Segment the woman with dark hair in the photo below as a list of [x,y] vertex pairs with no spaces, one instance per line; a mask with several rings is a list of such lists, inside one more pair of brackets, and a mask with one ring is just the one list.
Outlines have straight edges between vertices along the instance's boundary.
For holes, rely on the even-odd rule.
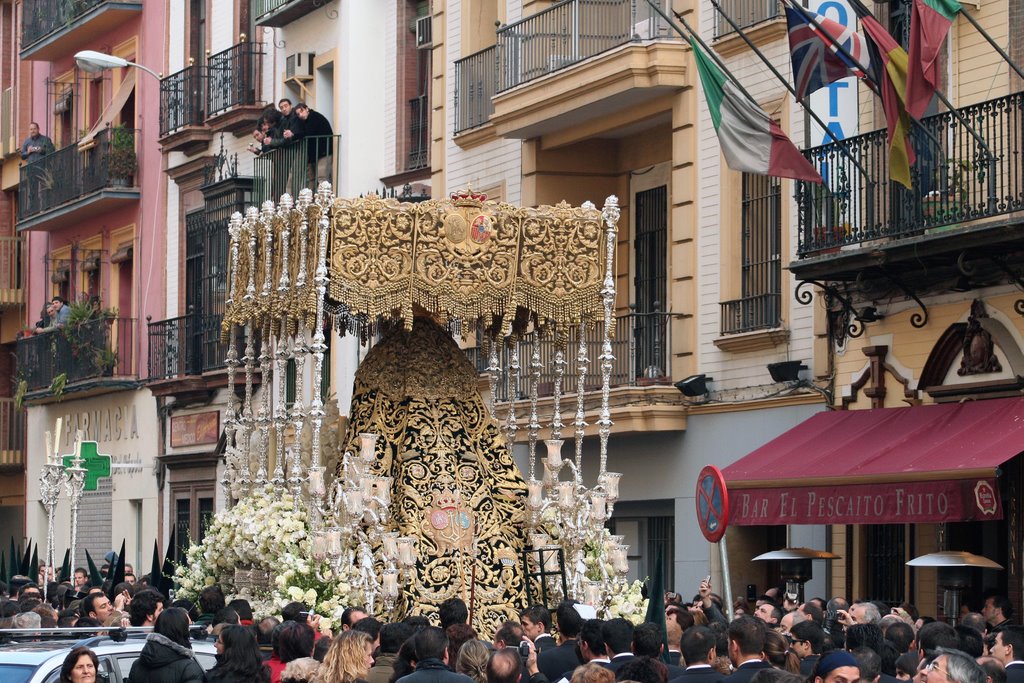
[[217,652],[217,665],[207,673],[207,683],[270,683],[270,671],[263,663],[256,638],[251,629],[238,625],[230,625],[221,630],[215,645]]
[[132,665],[129,677],[130,683],[205,683],[206,679],[203,669],[196,660],[192,651],[189,635],[190,618],[184,609],[172,607],[162,611],[156,621],[153,632],[148,635],[138,660]]
[[70,651],[63,662],[60,672],[59,683],[95,683],[99,666],[98,658],[92,650],[84,646],[79,646]]
[[302,658],[307,658],[312,656],[315,644],[315,632],[308,624],[300,622],[287,620],[275,627],[272,638],[273,646],[273,653],[271,657],[266,663],[270,671],[271,683],[279,683],[282,673],[289,662]]

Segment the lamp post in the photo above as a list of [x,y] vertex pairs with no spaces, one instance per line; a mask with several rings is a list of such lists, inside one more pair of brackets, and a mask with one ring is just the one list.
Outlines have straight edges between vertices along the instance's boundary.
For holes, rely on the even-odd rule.
[[75,54],[75,61],[79,68],[91,73],[98,73],[106,70],[131,66],[142,70],[160,80],[161,76],[156,72],[145,66],[122,58],[91,50],[84,50]]

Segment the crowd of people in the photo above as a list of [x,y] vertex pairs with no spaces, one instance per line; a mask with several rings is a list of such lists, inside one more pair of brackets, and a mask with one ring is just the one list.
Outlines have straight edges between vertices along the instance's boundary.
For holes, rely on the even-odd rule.
[[[51,584],[45,600],[38,583],[23,577],[11,584],[9,598],[0,604],[0,627],[30,628],[128,625],[153,627],[128,678],[133,683],[616,683],[895,683],[896,679],[921,683],[1024,683],[1024,627],[1012,624],[1013,606],[1005,596],[989,596],[981,612],[963,612],[956,626],[920,615],[912,603],[894,607],[872,601],[847,602],[844,598],[777,601],[774,589],[751,605],[738,601],[732,620],[706,580],[689,603],[673,592],[665,595],[665,620],[635,624],[623,618],[598,619],[592,607],[566,599],[552,612],[540,604],[521,610],[518,621],[507,621],[492,635],[475,632],[466,603],[454,597],[438,607],[436,625],[421,615],[385,624],[359,607],[345,609],[337,632],[321,628],[320,617],[299,601],[286,605],[278,615],[255,620],[250,604],[244,599],[227,600],[219,586],[206,587],[195,601],[169,600],[126,566],[124,583],[90,587],[85,569],[76,570],[74,580]],[[71,650],[60,673],[63,683],[95,683],[98,658],[86,647]],[[215,640],[217,665],[205,672],[193,656],[191,638],[197,629]]]

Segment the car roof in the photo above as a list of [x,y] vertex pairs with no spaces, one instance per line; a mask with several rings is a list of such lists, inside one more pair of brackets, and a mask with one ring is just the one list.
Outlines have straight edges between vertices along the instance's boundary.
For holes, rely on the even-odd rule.
[[[72,648],[81,645],[89,646],[98,656],[127,652],[140,651],[145,643],[145,637],[131,637],[122,642],[115,641],[106,636],[92,636],[87,638],[69,639],[45,639],[37,641],[19,641],[0,644],[0,662],[11,664],[31,665],[36,666],[56,656],[63,658]],[[195,652],[205,654],[216,654],[216,649],[211,641],[193,640],[192,647]]]

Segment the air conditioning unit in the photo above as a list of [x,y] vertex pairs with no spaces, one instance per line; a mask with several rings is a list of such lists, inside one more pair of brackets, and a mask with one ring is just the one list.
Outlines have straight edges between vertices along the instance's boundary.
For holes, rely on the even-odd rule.
[[416,47],[419,49],[427,49],[432,47],[432,17],[428,15],[416,19],[415,27],[416,41]]
[[286,57],[286,81],[300,81],[305,82],[313,79],[313,64],[316,53],[294,53]]

